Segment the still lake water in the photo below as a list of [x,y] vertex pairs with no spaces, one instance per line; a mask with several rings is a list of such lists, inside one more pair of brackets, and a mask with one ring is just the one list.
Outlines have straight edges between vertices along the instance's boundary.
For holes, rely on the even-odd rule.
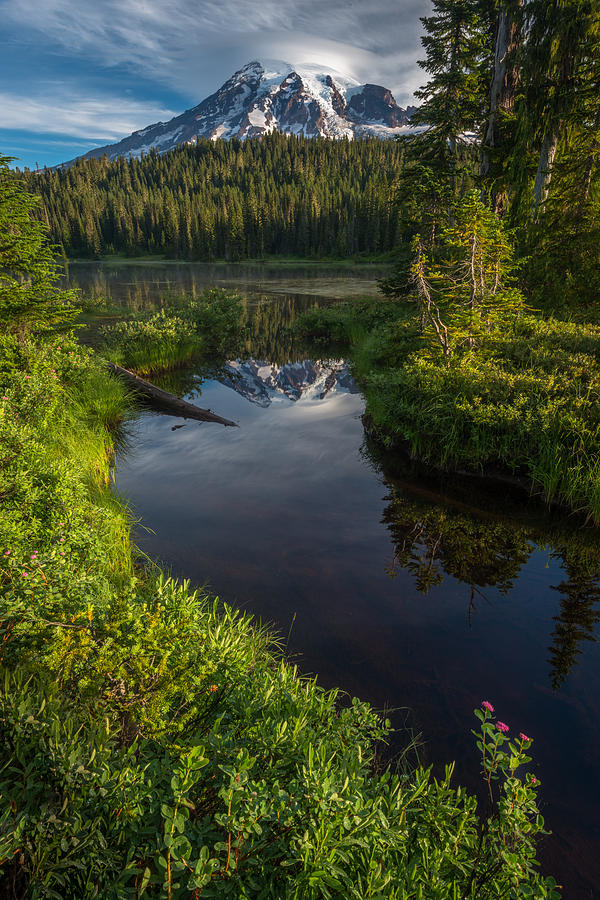
[[522,730],[533,737],[534,770],[541,781],[541,808],[553,835],[541,844],[542,865],[563,883],[565,898],[600,897],[600,778],[600,646],[595,642],[600,614],[600,544],[598,532],[563,514],[550,514],[534,502],[480,485],[430,476],[368,445],[360,419],[364,404],[344,361],[296,350],[285,328],[299,310],[347,296],[374,295],[377,274],[370,269],[272,269],[250,266],[72,264],[70,283],[133,308],[150,308],[165,298],[214,284],[234,288],[248,298],[247,313],[254,331],[248,342],[248,360],[234,361],[217,378],[194,368],[169,379],[170,388],[241,424],[238,430],[144,413],[130,428],[129,448],[117,458],[116,486],[142,521],[136,538],[143,549],[170,569],[273,624],[287,642],[288,652],[303,672],[317,674],[323,686],[338,686],[379,706],[397,710],[391,720],[422,735],[421,759],[435,765],[456,759],[456,778],[476,790],[479,764],[471,733],[473,708],[488,698],[514,734]]

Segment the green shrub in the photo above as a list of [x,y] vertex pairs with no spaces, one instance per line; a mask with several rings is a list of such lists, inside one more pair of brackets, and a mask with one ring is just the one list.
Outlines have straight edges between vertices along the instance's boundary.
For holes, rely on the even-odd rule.
[[[362,384],[373,431],[385,444],[402,446],[416,458],[445,469],[520,475],[547,499],[585,513],[592,521],[600,523],[600,327],[523,314],[491,332],[477,348],[454,354],[448,365],[419,338],[417,326],[406,314],[406,306],[387,303],[388,319],[371,319],[361,336],[354,338],[348,324],[352,321],[352,304],[327,310],[325,316],[313,315],[299,326],[319,333],[322,340],[346,338],[354,372]],[[364,312],[359,304],[356,318],[360,322]]]
[[100,333],[103,344],[102,350],[110,360],[143,375],[149,375],[175,368],[193,359],[227,355],[236,355],[243,337],[242,330],[243,311],[240,296],[214,288],[205,290],[199,299],[182,299],[179,303],[166,306],[155,312],[101,327]]

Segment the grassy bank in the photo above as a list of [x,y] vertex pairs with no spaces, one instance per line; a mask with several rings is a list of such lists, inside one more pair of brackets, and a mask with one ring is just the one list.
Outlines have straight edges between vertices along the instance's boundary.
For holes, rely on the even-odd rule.
[[195,358],[207,360],[217,357],[235,356],[243,339],[243,311],[241,297],[215,288],[205,290],[198,299],[182,298],[179,302],[164,306],[158,311],[129,317],[101,327],[99,331],[101,352],[110,360],[144,376],[172,370]]
[[[476,800],[451,784],[451,766],[441,780],[420,769],[408,776],[375,773],[376,743],[386,735],[386,724],[363,702],[341,703],[338,692],[325,692],[284,661],[270,636],[244,616],[182,583],[171,582],[153,567],[140,568],[130,537],[131,515],[109,490],[114,429],[126,414],[128,400],[121,385],[107,376],[91,354],[65,338],[40,345],[20,345],[2,376],[0,506],[0,747],[0,887],[7,895],[21,898],[248,897],[445,897],[551,896],[553,888],[533,873],[534,835],[542,827],[535,804],[537,785],[530,774],[520,778],[514,767],[525,760],[526,744],[490,776],[492,806],[480,816]],[[479,738],[490,743],[506,740],[486,715]]]
[[384,444],[401,446],[416,458],[443,469],[512,476],[528,484],[545,498],[586,514],[593,522],[600,523],[600,328],[594,325],[523,313],[486,337],[478,347],[455,354],[448,362],[435,354],[420,336],[408,304],[381,300],[310,312],[301,323],[305,335],[348,344],[356,372],[363,385],[373,432]]

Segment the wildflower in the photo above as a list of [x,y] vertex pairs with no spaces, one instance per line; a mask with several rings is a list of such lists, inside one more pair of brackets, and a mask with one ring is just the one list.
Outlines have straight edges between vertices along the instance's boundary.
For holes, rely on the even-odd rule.
[[216,692],[218,690],[218,686],[216,684],[212,684],[209,689],[211,693],[212,692]]
[[533,775],[531,777],[531,781],[533,785],[535,785],[539,784],[539,780]]
[[26,380],[28,380],[32,377],[30,375],[26,375],[24,376]]
[[489,712],[492,713],[494,712],[494,707],[488,700],[482,702],[481,706]]
[[63,537],[59,538],[60,543],[61,542],[63,542],[66,540],[64,539],[66,538]]
[[520,733],[519,736],[522,741],[531,741],[532,739],[525,734],[524,733]]
[[9,398],[7,396],[3,396],[2,399],[2,400],[7,401]]
[[28,573],[25,571],[22,572],[22,577],[26,578],[27,576],[28,578]]
[[36,553],[35,553],[30,556],[31,561],[32,560],[35,560],[37,555]]
[[6,550],[4,553],[5,556],[9,556],[11,553],[11,551],[10,550]]
[[64,551],[60,551],[59,555],[63,556],[65,555]]
[[496,728],[503,733],[505,733],[509,731],[509,726],[503,722],[499,721],[496,724]]

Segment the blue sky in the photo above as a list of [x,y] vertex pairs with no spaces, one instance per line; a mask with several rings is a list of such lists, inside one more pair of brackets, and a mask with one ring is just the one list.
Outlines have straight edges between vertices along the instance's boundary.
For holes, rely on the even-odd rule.
[[0,153],[19,158],[18,166],[54,165],[126,135],[155,121],[164,121],[194,105],[218,88],[234,71],[252,59],[275,58],[297,63],[321,63],[365,81],[380,83],[392,89],[399,103],[406,104],[423,77],[415,62],[421,56],[419,16],[429,13],[430,0],[222,0],[214,3],[202,0],[15,0],[0,0],[0,20],[2,24],[2,53],[0,57]]

